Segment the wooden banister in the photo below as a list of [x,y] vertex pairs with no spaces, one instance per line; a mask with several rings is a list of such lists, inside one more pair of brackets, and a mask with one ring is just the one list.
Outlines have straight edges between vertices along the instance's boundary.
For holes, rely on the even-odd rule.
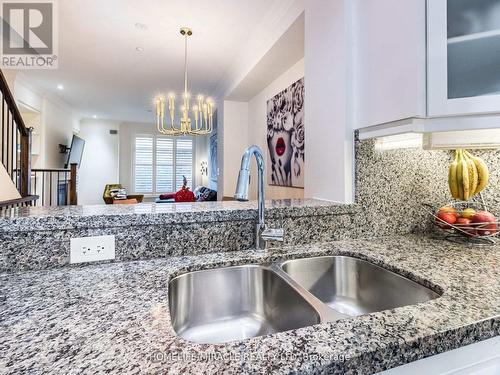
[[27,128],[21,115],[15,100],[2,70],[0,70],[0,90],[2,97],[1,109],[2,113],[1,122],[1,136],[0,153],[3,165],[15,183],[18,190],[23,198],[31,195],[31,129]]
[[73,162],[70,166],[70,179],[69,200],[69,204],[72,205],[77,205],[77,200],[78,202],[77,195],[77,168],[78,164],[74,163]]
[[20,145],[20,173],[18,177],[19,179],[19,189],[21,196],[26,197],[31,195],[31,168],[32,162],[31,158],[32,144],[32,132],[29,128],[27,136],[21,136]]
[[8,108],[12,114],[13,120],[16,124],[18,129],[22,136],[28,136],[28,128],[26,127],[15,100],[6,80],[2,70],[0,68],[0,90],[4,97],[4,99],[7,104]]

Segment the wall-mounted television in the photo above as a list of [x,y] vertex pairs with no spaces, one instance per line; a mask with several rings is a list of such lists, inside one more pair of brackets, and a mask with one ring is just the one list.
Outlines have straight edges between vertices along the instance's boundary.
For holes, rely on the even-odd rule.
[[69,153],[68,152],[68,157],[64,168],[68,168],[71,164],[76,163],[80,168],[83,153],[85,144],[85,140],[75,135],[73,135],[73,136]]

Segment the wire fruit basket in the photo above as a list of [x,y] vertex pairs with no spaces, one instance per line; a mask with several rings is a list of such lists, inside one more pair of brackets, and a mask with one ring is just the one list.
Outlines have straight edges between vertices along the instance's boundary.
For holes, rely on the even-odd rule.
[[[492,214],[487,211],[486,205],[482,196],[480,196],[479,200],[467,202],[451,202],[436,212],[429,212],[432,217],[434,225],[438,228],[440,233],[444,234],[445,239],[454,242],[478,245],[494,245],[498,240],[500,223]],[[452,223],[443,219],[443,214],[455,215],[456,221]],[[477,218],[486,217],[489,221],[481,221]]]

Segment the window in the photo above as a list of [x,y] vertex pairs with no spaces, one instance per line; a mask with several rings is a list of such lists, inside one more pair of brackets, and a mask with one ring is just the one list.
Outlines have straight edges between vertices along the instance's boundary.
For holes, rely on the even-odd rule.
[[194,169],[193,166],[193,140],[185,138],[179,139],[153,135],[136,135],[134,142],[134,148],[133,153],[134,161],[133,165],[134,185],[135,192],[149,194],[157,194],[177,191],[182,187],[184,175],[188,179],[188,187],[192,187]]
[[192,140],[188,139],[178,139],[176,143],[176,169],[175,178],[177,189],[183,186],[183,176],[186,176],[188,179],[188,186],[191,186],[191,182],[193,173],[193,151]]
[[155,192],[171,192],[178,189],[174,189],[174,140],[167,138],[156,138],[156,188]]
[[136,137],[135,142],[135,161],[134,165],[135,175],[135,192],[152,192],[153,170],[153,138],[149,137]]

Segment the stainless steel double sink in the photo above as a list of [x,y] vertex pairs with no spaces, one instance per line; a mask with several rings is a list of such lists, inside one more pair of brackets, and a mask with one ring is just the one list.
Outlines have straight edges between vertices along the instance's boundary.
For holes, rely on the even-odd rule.
[[169,303],[172,326],[177,334],[187,340],[199,343],[217,344],[275,333],[317,324],[428,301],[440,297],[436,292],[407,278],[363,260],[346,256],[321,256],[260,265],[246,265],[190,272],[171,279],[169,286]]

